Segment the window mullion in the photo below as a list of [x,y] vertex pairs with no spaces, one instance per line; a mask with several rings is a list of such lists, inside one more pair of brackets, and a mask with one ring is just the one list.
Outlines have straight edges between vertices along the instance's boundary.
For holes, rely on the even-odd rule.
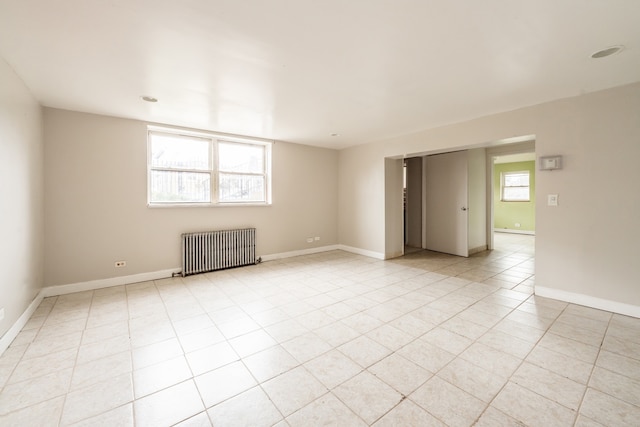
[[[204,186],[209,185],[209,204],[258,203],[270,203],[271,184],[270,179],[270,144],[245,140],[203,134],[196,132],[173,132],[169,130],[150,127],[148,133],[147,170],[148,204],[181,204],[198,203],[205,204],[206,192]],[[221,171],[221,166],[226,164],[232,171]],[[262,163],[262,172],[255,172],[258,163]],[[237,144],[238,148],[229,147],[225,144]],[[205,165],[205,151],[209,161]],[[254,170],[251,172],[238,172],[241,170]],[[246,164],[243,156],[246,152]],[[262,158],[258,161],[261,150]]]
[[218,143],[217,139],[212,138],[210,144],[210,155],[211,175],[212,179],[211,194],[211,201],[215,204],[219,203],[219,170]]

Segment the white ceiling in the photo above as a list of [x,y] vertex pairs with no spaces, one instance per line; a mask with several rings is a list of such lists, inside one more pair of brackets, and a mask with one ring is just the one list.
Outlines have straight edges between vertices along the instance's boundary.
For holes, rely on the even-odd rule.
[[[625,0],[180,0],[0,0],[0,54],[16,71],[42,105],[335,148],[340,148],[623,84],[640,81],[640,0]],[[595,51],[619,43],[627,48],[615,56],[595,61],[588,56]],[[160,99],[155,105],[140,100],[143,94]]]

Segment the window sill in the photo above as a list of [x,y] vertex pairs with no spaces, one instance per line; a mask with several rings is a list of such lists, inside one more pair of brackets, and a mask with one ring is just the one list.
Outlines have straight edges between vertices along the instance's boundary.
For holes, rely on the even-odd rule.
[[147,207],[155,209],[156,208],[164,209],[167,208],[216,208],[239,207],[268,207],[272,205],[272,203],[246,202],[248,203],[220,203],[216,204],[212,203],[147,203]]

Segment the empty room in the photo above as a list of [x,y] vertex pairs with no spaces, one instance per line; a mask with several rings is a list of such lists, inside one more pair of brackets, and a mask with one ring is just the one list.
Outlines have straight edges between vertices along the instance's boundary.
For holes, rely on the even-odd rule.
[[0,5],[0,268],[0,426],[636,426],[640,424],[640,265],[638,258],[640,195],[640,3],[634,0],[592,1],[279,1],[21,0],[1,0]]

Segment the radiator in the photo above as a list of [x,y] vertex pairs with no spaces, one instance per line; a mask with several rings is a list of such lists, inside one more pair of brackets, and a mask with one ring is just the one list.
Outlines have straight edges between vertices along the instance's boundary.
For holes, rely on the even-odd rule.
[[182,276],[247,265],[256,263],[255,248],[255,228],[244,229],[200,232],[182,234]]

